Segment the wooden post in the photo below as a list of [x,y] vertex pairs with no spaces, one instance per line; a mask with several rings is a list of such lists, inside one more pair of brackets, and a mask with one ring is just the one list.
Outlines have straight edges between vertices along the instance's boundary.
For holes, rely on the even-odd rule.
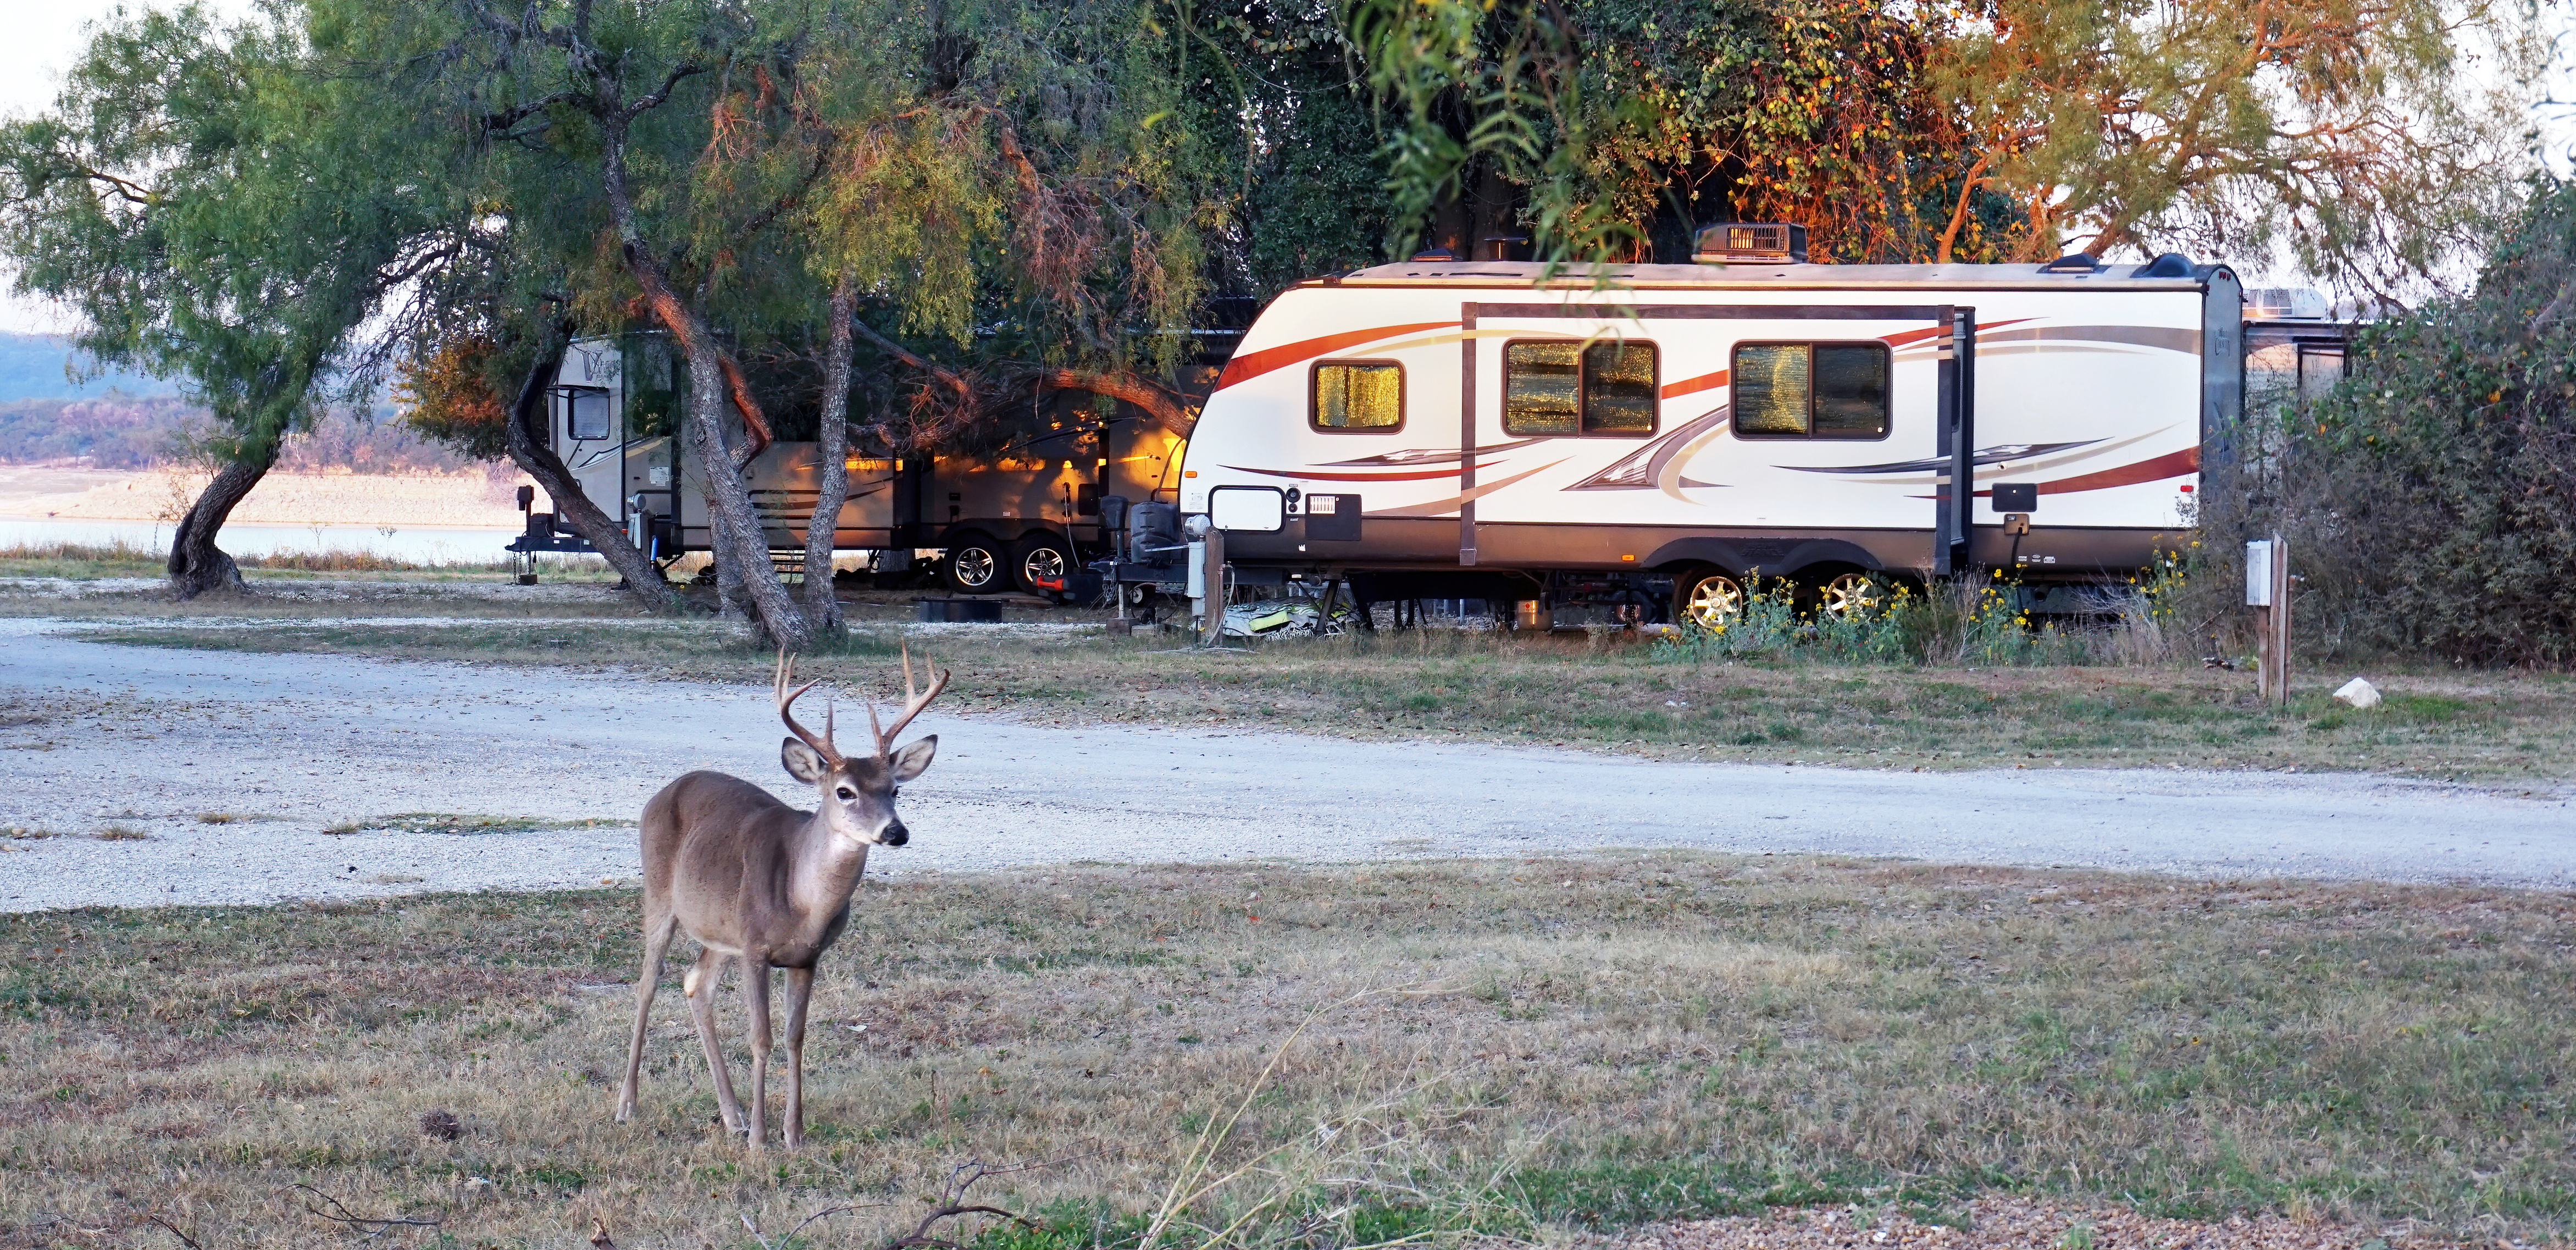
[[2268,613],[2269,652],[2264,672],[2271,689],[2271,701],[2277,706],[2285,706],[2289,700],[2292,664],[2290,643],[2293,593],[2286,542],[2276,533],[2271,540],[2273,603]]
[[1210,525],[1204,537],[1204,561],[1201,574],[1205,593],[1201,645],[1216,646],[1222,639],[1227,599],[1225,580],[1226,562],[1224,532]]
[[2291,596],[2286,543],[2278,535],[2246,544],[2246,603],[2257,610],[2257,622],[2260,689],[2263,699],[2279,707],[2287,704],[2290,687],[2290,642]]

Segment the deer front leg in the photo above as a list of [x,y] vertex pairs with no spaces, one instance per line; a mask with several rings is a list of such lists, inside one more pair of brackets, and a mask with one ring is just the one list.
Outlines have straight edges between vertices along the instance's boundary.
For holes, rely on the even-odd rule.
[[684,991],[690,1000],[694,1022],[712,1073],[723,1124],[730,1132],[741,1132],[743,1124],[742,1111],[731,1082],[715,1024],[713,999],[721,976],[724,956],[711,948],[702,951],[696,963],[684,979]]
[[772,1041],[770,1017],[770,965],[763,955],[746,952],[743,958],[743,986],[752,1054],[751,1069],[752,1094],[748,1120],[748,1139],[752,1152],[765,1150],[765,1082]]
[[630,1119],[635,1110],[642,1054],[646,1039],[650,1014],[668,947],[676,931],[677,923],[675,916],[648,917],[645,929],[645,952],[637,992],[637,1004],[626,1070],[614,1117],[621,1122]]
[[803,1143],[804,1119],[802,1109],[802,1055],[808,1004],[813,985],[814,969],[808,967],[787,969],[787,1016],[785,1024],[785,1042],[788,1052],[787,1083],[787,1099],[783,1125],[786,1147],[791,1150],[800,1148]]

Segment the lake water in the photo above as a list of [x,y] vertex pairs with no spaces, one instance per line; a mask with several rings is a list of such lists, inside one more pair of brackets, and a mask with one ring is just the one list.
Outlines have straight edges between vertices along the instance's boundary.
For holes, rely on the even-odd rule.
[[[414,563],[498,563],[508,558],[504,548],[517,533],[516,529],[443,527],[300,526],[234,523],[224,526],[217,539],[222,550],[238,556],[361,552]],[[0,518],[0,548],[57,544],[108,546],[121,541],[132,547],[159,552],[167,551],[173,527],[166,523],[143,521]]]

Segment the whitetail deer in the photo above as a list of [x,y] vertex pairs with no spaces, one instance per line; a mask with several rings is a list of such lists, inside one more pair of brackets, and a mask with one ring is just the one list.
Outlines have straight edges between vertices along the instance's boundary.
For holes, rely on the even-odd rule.
[[[752,1150],[764,1147],[765,1074],[772,1045],[769,1013],[770,969],[786,969],[788,1080],[783,1139],[790,1149],[802,1145],[802,1046],[816,960],[843,932],[870,846],[904,846],[909,833],[894,810],[899,786],[926,771],[936,750],[935,734],[895,751],[894,738],[943,691],[950,674],[939,672],[928,690],[916,693],[907,646],[903,658],[907,703],[890,728],[880,725],[872,698],[867,707],[876,745],[872,754],[846,758],[834,747],[831,713],[820,736],[797,723],[790,707],[815,681],[790,691],[794,663],[782,650],[774,674],[774,697],[782,720],[794,736],[782,741],[782,764],[791,775],[816,787],[820,806],[811,814],[797,811],[748,781],[715,772],[692,772],[672,782],[646,803],[641,823],[645,951],[627,1067],[616,1113],[620,1122],[632,1116],[650,1012],[667,947],[681,929],[704,948],[683,983],[712,1075],[725,1128],[747,1134]],[[747,1123],[731,1083],[714,1021],[713,998],[727,958],[740,960],[752,1051],[752,1101]]]

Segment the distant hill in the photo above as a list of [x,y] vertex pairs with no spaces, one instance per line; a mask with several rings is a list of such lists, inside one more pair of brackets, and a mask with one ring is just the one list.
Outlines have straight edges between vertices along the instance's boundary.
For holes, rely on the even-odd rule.
[[62,339],[47,335],[0,333],[0,401],[27,399],[77,399],[105,397],[112,391],[136,398],[179,394],[180,388],[175,382],[129,373],[112,373],[85,383],[73,383],[66,375],[66,365],[74,353]]
[[[0,464],[78,463],[98,468],[144,468],[179,452],[208,419],[205,410],[184,398],[176,382],[117,372],[77,385],[64,374],[73,350],[60,338],[44,335],[0,333]],[[280,468],[303,471],[347,469],[362,473],[455,471],[470,463],[447,447],[423,439],[383,409],[370,421],[336,408],[313,429],[290,439],[279,460]]]

